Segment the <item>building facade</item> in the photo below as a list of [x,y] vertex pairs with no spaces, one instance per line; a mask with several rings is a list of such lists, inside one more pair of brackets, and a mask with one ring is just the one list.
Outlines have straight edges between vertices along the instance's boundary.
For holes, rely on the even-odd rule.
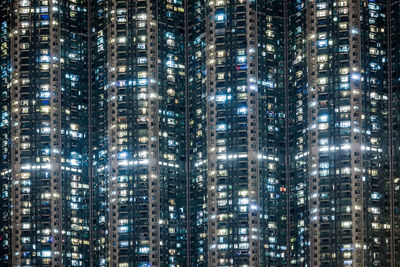
[[[87,118],[88,112],[87,63],[87,34],[86,30],[87,12],[85,1],[2,1],[2,8],[8,4],[7,11],[8,22],[3,22],[3,41],[6,34],[9,39],[7,43],[9,50],[2,53],[2,59],[8,56],[2,63],[3,81],[7,79],[7,83],[2,83],[2,101],[7,103],[2,105],[2,131],[8,130],[2,134],[2,173],[3,189],[9,189],[7,193],[3,191],[3,200],[11,199],[11,203],[7,204],[9,211],[1,216],[8,216],[11,237],[6,240],[9,253],[8,263],[12,266],[58,266],[62,263],[71,266],[81,266],[89,264],[89,186],[87,169],[88,165],[88,135]],[[4,52],[7,45],[2,45]]]
[[281,6],[284,2],[258,1],[189,1],[188,12],[188,75],[189,152],[190,266],[278,266],[286,263],[286,225],[287,221],[286,206],[287,189],[286,185],[285,164],[279,164],[285,161],[285,125],[284,48],[283,42],[284,16]]
[[0,208],[1,212],[0,223],[0,264],[5,265],[9,265],[11,262],[10,251],[11,241],[11,192],[10,188],[11,184],[11,128],[10,115],[11,111],[10,74],[11,76],[10,40],[9,36],[10,32],[10,27],[11,17],[7,15],[10,14],[10,6],[9,1],[0,1],[0,77],[1,81],[0,85],[1,97],[1,111],[0,134],[1,147],[0,170]]
[[119,267],[180,266],[397,266],[400,261],[399,233],[400,103],[400,27],[400,2],[396,0],[323,1],[287,0],[170,0],[164,1],[154,0],[65,0],[1,0],[0,5],[0,147],[0,266],[115,266]]
[[186,73],[185,68],[185,23],[184,3],[180,1],[91,1],[90,31],[91,37],[91,101],[92,119],[91,138],[93,190],[93,266],[184,266],[186,262],[186,189],[185,94]]
[[399,195],[400,185],[400,118],[399,114],[400,110],[400,67],[398,63],[400,60],[400,23],[398,19],[400,15],[400,1],[394,0],[389,2],[390,6],[390,12],[388,15],[390,40],[388,44],[390,53],[388,68],[389,68],[389,107],[390,115],[389,119],[390,149],[390,154],[389,154],[391,162],[390,175],[391,181],[391,207],[392,211],[391,218],[391,238],[393,241],[391,249],[391,260],[395,266],[400,264],[400,225],[400,199]]
[[388,48],[387,5],[386,1],[360,2],[342,1],[324,2],[291,1],[288,14],[288,23],[289,107],[291,174],[291,210],[294,215],[291,224],[291,263],[295,266],[304,266],[305,262],[313,266],[373,266],[378,265],[389,266],[390,242],[390,207],[389,194],[390,190],[388,142]]

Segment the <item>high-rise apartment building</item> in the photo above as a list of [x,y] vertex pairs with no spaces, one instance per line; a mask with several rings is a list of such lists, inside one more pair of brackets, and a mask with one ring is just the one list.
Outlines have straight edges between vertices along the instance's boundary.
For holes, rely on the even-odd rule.
[[1,0],[0,5],[0,147],[0,266],[110,266],[114,267],[185,266],[397,266],[400,261],[400,196],[400,128],[400,2],[396,0],[325,1],[285,0],[137,0],[133,1],[119,0]]
[[183,1],[102,1],[91,1],[90,27],[91,49],[91,115],[92,119],[91,138],[93,190],[93,266],[184,266],[186,262],[186,188],[185,95],[185,17]]
[[[7,248],[10,255],[1,257],[2,263],[14,266],[58,266],[62,264],[70,266],[81,266],[89,264],[89,198],[88,163],[88,129],[87,118],[88,114],[87,63],[88,59],[86,22],[87,10],[85,1],[22,1],[2,1],[2,56],[1,68],[2,82],[2,120],[1,124],[2,138],[2,212],[2,249]],[[5,205],[9,209],[4,213]],[[10,222],[7,227],[3,222]]]
[[390,259],[390,228],[388,134],[388,48],[387,5],[386,1],[291,1],[288,11],[288,48],[289,126],[291,209],[291,263],[295,266],[304,266],[307,262],[311,266],[388,266]]
[[189,166],[190,252],[190,266],[278,266],[286,263],[286,200],[287,194],[285,170],[285,137],[284,36],[284,15],[281,1],[189,1],[188,12],[188,62]]

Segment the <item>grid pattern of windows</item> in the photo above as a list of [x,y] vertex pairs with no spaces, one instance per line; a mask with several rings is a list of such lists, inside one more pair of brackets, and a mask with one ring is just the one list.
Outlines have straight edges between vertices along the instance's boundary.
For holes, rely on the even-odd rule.
[[309,153],[308,147],[309,141],[305,134],[305,130],[308,126],[308,111],[307,64],[307,43],[303,40],[307,36],[306,17],[306,11],[305,6],[307,1],[302,1],[291,1],[288,6],[287,21],[288,25],[287,40],[288,51],[287,60],[288,69],[287,86],[289,87],[288,108],[289,132],[288,147],[290,175],[289,192],[290,214],[289,220],[290,236],[290,264],[294,266],[303,266],[309,262],[309,200],[308,202],[309,190],[308,155]]
[[167,266],[171,267],[194,266],[386,266],[400,265],[400,0],[366,0],[209,0],[0,0],[0,266]]
[[285,165],[278,162],[285,162],[285,138],[281,138],[285,131],[285,94],[279,93],[284,91],[283,13],[280,6],[283,2],[253,1],[217,1],[213,2],[193,1],[189,3],[189,44],[189,79],[189,156],[190,172],[189,176],[190,190],[190,266],[240,266],[275,265],[284,264],[286,257],[286,194]]
[[290,98],[289,102],[291,163],[291,207],[294,217],[291,223],[291,263],[300,267],[307,261],[313,266],[332,266],[332,264],[343,266],[363,265],[368,266],[389,264],[388,247],[384,245],[389,243],[389,208],[388,195],[389,191],[388,168],[387,118],[388,110],[387,73],[387,52],[386,1],[364,2],[340,1],[322,1],[312,2],[295,1],[289,8],[288,20],[289,34],[289,54],[288,58]]
[[186,258],[186,193],[185,90],[185,49],[184,6],[182,1],[107,1],[97,0],[91,2],[91,52],[93,56],[91,72],[92,91],[91,98],[93,115],[92,128],[93,176],[93,223],[94,265],[102,266],[184,266]]
[[[12,232],[12,266],[58,266],[62,263],[71,266],[80,266],[89,264],[89,188],[87,168],[88,148],[87,118],[88,110],[88,92],[86,76],[87,68],[86,14],[86,1],[36,1],[22,0],[9,2],[12,12],[10,30],[10,57],[12,73],[11,80],[7,85],[11,93],[10,99],[11,113],[9,119],[5,114],[4,123],[11,123],[11,176],[10,193],[12,197],[12,214],[11,218]],[[3,95],[7,97],[7,91],[3,91]],[[7,138],[2,140],[7,146]]]

